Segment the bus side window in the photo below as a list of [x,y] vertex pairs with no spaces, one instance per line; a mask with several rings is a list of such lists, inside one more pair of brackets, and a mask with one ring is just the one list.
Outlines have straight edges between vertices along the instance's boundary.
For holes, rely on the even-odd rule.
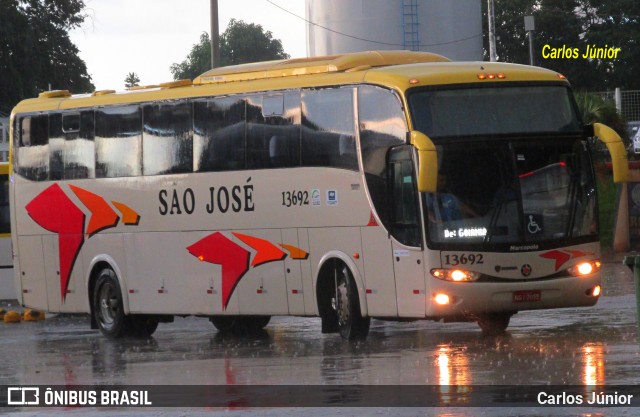
[[49,179],[49,165],[48,134],[49,116],[44,114],[23,117],[19,122],[19,138],[16,156],[17,173],[25,178],[36,181],[43,181]]
[[254,169],[267,168],[269,165],[269,137],[266,137],[265,118],[263,115],[263,99],[262,95],[252,95],[247,97],[246,106],[246,120],[247,124],[246,133],[246,157],[248,169]]
[[387,156],[390,148],[405,143],[407,128],[400,100],[392,91],[373,86],[366,85],[358,87],[358,100],[360,143],[363,165],[367,187],[373,204],[378,216],[385,227],[390,231],[387,174]]
[[355,122],[353,108],[353,87],[312,90],[303,90],[302,97],[302,165],[309,167],[333,167],[354,170],[358,171],[358,166],[355,139]]
[[223,171],[245,169],[245,131],[246,127],[245,116],[246,108],[245,98],[238,96],[196,100],[194,104],[194,138],[193,142],[194,166],[194,171],[198,172],[211,171]]
[[49,180],[59,180],[63,179],[64,169],[64,147],[65,141],[62,130],[62,113],[51,113],[49,116]]
[[[82,179],[95,177],[95,148],[94,144],[95,130],[94,110],[87,110],[75,115],[69,124],[65,126],[65,118],[63,114],[63,130],[65,138],[64,163],[64,179]],[[77,130],[71,128],[77,126]],[[75,122],[78,124],[74,126]]]
[[[247,168],[251,169],[258,168],[275,168],[294,167],[300,165],[300,95],[299,91],[291,91],[283,94],[252,97],[247,101]],[[261,106],[257,103],[262,99]],[[261,112],[256,111],[261,107]]]
[[144,124],[143,137],[143,175],[153,175],[190,172],[193,170],[193,145],[192,106],[191,102],[184,102],[151,104],[144,106],[143,115]]
[[96,133],[95,138],[96,178],[105,178],[136,176],[141,175],[142,134],[141,130],[142,124],[140,107],[136,105],[130,106],[106,107],[96,111]]
[[408,246],[412,246],[417,247],[421,245],[421,239],[420,226],[418,212],[417,189],[415,177],[414,166],[412,158],[412,147],[409,145],[404,145],[395,148],[390,151],[389,158],[389,178],[391,203],[391,233],[399,242]]

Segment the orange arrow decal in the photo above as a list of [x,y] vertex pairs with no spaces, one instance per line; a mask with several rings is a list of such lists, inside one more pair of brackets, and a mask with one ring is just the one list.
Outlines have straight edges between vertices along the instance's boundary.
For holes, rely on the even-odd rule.
[[262,239],[234,232],[233,235],[252,248],[257,252],[252,261],[250,266],[255,267],[268,262],[282,260],[286,257],[286,253],[285,253],[270,242]]
[[291,245],[284,244],[280,244],[280,246],[289,252],[291,258],[294,259],[304,260],[308,258],[309,254],[309,253],[301,249]]
[[102,197],[81,188],[71,185],[69,186],[72,190],[81,201],[92,213],[86,232],[89,237],[102,230],[116,226],[119,220],[119,216],[115,212]]
[[116,201],[112,201],[112,204],[119,210],[122,215],[123,224],[128,225],[138,225],[140,220],[140,216],[137,212],[126,205],[122,203]]

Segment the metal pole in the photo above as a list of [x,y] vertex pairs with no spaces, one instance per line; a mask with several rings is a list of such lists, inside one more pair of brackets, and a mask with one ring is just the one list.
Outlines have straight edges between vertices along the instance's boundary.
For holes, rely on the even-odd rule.
[[211,26],[211,67],[212,69],[220,66],[219,45],[219,35],[218,12],[218,0],[210,0]]
[[495,30],[494,0],[488,0],[488,25],[489,45],[489,49],[490,61],[493,62],[497,61],[496,47]]
[[533,66],[535,65],[534,52],[534,44],[533,31],[529,31],[528,33],[529,41],[529,49],[530,61],[530,65]]
[[524,16],[524,26],[525,30],[528,34],[529,42],[529,46],[530,64],[531,66],[535,65],[534,46],[534,38],[533,33],[535,30],[535,20],[534,16]]
[[622,114],[622,100],[621,89],[618,87],[615,88],[615,93],[614,98],[615,96],[615,102],[616,108],[619,114]]

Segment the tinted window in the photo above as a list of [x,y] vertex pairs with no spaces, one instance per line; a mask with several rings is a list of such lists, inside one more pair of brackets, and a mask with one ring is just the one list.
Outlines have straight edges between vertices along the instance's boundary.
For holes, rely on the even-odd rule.
[[302,166],[326,166],[358,170],[355,141],[355,131],[353,111],[353,88],[332,88],[334,89],[311,90],[304,90],[302,94]]
[[143,162],[143,170],[145,175],[155,175],[159,174],[191,172],[193,168],[193,162],[192,141],[193,137],[192,122],[192,107],[190,103],[183,102],[179,103],[167,103],[144,106]]
[[281,116],[284,112],[284,94],[275,94],[263,96],[263,100],[262,113],[264,117]]
[[137,176],[141,174],[141,153],[142,149],[141,112],[138,106],[107,107],[96,111],[96,133],[95,141],[96,163],[96,178],[108,177]]
[[39,181],[48,179],[49,167],[48,132],[49,117],[45,115],[26,116],[18,121],[19,129],[19,139],[17,142],[18,148],[16,154],[16,160],[17,172],[26,178]]
[[71,113],[69,114],[62,114],[62,128],[64,133],[72,133],[80,131],[80,113]]
[[565,86],[509,86],[505,84],[499,87],[469,88],[453,88],[418,91],[408,96],[415,128],[433,138],[452,136],[487,135],[517,133],[560,132],[582,133],[582,129],[572,101],[570,90]]
[[67,118],[63,114],[63,132],[65,140],[64,149],[64,179],[74,179],[95,178],[95,157],[94,138],[95,134],[94,111],[84,111],[79,114],[74,115],[72,119],[78,122],[77,129],[65,129],[65,121]]
[[194,164],[195,171],[214,171],[244,169],[245,165],[245,100],[240,97],[222,97],[211,99],[201,100],[194,102]]
[[405,142],[407,127],[399,98],[391,91],[371,86],[363,86],[358,89],[359,122],[362,159],[367,185],[372,201],[380,219],[385,226],[389,229],[389,188],[387,182],[387,162],[388,152],[391,147],[397,146]]
[[247,168],[275,168],[300,166],[300,92],[290,92],[285,95],[273,96],[257,96],[249,97],[247,101]]
[[58,113],[49,115],[49,180],[58,180],[63,179],[64,165],[64,139],[62,129],[62,115]]

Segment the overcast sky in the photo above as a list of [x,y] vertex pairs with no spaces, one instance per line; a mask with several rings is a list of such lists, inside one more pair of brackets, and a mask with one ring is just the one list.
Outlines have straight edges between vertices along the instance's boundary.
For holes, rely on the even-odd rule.
[[[210,0],[85,0],[88,17],[81,28],[71,32],[71,40],[80,50],[80,56],[86,63],[96,89],[124,90],[124,79],[130,71],[139,75],[141,85],[171,81],[173,78],[169,70],[171,64],[184,61],[193,44],[197,43],[202,32],[210,32]],[[264,0],[218,0],[220,33],[225,30],[231,18],[262,25],[264,29],[272,32],[273,37],[281,40],[285,51],[294,58],[306,56],[306,45],[305,22],[289,14]],[[304,18],[305,0],[271,0],[276,4]]]

